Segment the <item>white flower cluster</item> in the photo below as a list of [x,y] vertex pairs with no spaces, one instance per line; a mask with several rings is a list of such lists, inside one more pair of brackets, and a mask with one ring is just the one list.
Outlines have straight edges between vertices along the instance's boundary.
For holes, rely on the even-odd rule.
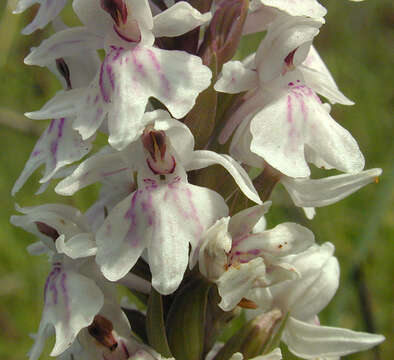
[[[178,355],[174,341],[169,341],[171,354],[165,353],[148,337],[147,341],[133,333],[133,321],[116,297],[118,283],[141,295],[157,293],[171,306],[167,321],[176,318],[178,300],[192,279],[209,283],[217,292],[218,300],[213,306],[224,314],[242,306],[251,320],[275,310],[282,314],[281,339],[295,355],[305,359],[332,358],[367,349],[384,341],[384,336],[319,325],[318,314],[335,295],[339,280],[339,266],[331,243],[316,245],[312,231],[289,221],[267,231],[264,216],[271,205],[268,189],[281,182],[296,206],[303,207],[309,219],[315,215],[315,208],[337,202],[379,177],[381,169],[364,170],[364,159],[354,138],[330,116],[330,105],[322,102],[319,94],[331,103],[352,104],[340,91],[312,43],[324,21],[326,9],[315,0],[188,1],[138,0],[72,0],[72,6],[83,26],[67,28],[58,17],[67,0],[20,0],[15,11],[20,13],[36,2],[40,4],[36,18],[23,31],[28,34],[52,22],[57,32],[31,51],[25,60],[25,64],[46,66],[57,74],[64,88],[39,110],[25,114],[32,119],[53,119],[37,143],[13,190],[14,195],[39,166],[46,164],[39,192],[44,192],[52,179],[62,179],[54,190],[59,194],[68,196],[93,183],[101,183],[100,195],[86,213],[62,204],[50,204],[29,208],[16,208],[22,214],[11,218],[12,223],[38,236],[40,241],[29,246],[30,254],[48,254],[53,266],[45,282],[43,315],[29,359],[35,360],[40,357],[47,337],[55,334],[56,340],[51,355],[63,360],[92,359],[162,359]],[[221,187],[206,186],[195,177],[211,165],[222,166],[237,185],[225,200]],[[257,50],[243,61],[231,61],[241,35],[267,31]],[[238,348],[228,354],[226,344],[219,350],[211,351],[206,358],[218,360],[252,358]],[[309,162],[321,168],[341,170],[344,174],[311,180]],[[91,151],[98,132],[108,137],[108,144],[78,164]],[[231,104],[223,116],[208,124],[206,118],[226,103],[225,95]],[[257,360],[281,359],[280,349],[273,349],[253,356]],[[233,198],[240,192],[257,206],[242,208]],[[198,136],[206,130],[209,141],[197,149]],[[253,181],[247,171],[253,167],[262,173]],[[204,358],[212,347],[205,344],[198,358]],[[143,274],[134,270],[142,265],[147,269]],[[222,146],[233,136],[229,148]],[[103,49],[105,56],[99,57],[98,49]],[[200,111],[189,117],[198,105]],[[218,147],[229,154],[217,153]]]

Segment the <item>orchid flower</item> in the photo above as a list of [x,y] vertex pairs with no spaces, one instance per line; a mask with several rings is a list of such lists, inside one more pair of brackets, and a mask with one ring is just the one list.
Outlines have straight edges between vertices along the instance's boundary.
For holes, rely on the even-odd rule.
[[314,243],[314,236],[308,229],[293,223],[283,223],[268,232],[265,227],[263,214],[269,209],[270,201],[262,206],[256,206],[242,211],[230,218],[222,218],[206,231],[199,255],[199,262],[200,272],[209,279],[217,283],[219,293],[222,299],[219,305],[223,310],[228,311],[232,309],[238,304],[248,306],[252,305],[248,295],[251,289],[265,287],[285,280],[297,278],[298,274],[297,268],[287,263],[282,257],[303,251]]
[[33,119],[63,116],[70,114],[77,116],[72,126],[79,131],[83,139],[91,138],[106,118],[108,122],[109,143],[118,150],[123,149],[142,134],[145,125],[141,121],[150,96],[160,100],[176,118],[182,118],[191,110],[199,93],[210,85],[211,73],[208,67],[204,66],[200,58],[182,51],[171,51],[157,48],[153,46],[156,37],[172,37],[181,35],[209,21],[212,14],[201,14],[186,2],[182,1],[153,17],[147,0],[101,1],[101,8],[97,0],[74,0],[73,5],[75,11],[85,26],[71,29],[58,33],[42,43],[39,47],[33,50],[25,60],[27,64],[45,65],[53,59],[65,56],[78,54],[82,49],[96,49],[105,48],[106,56],[95,78],[88,87],[59,94],[40,111],[26,115]]
[[285,16],[289,19],[291,17],[307,17],[314,20],[323,21],[327,11],[317,0],[299,0],[295,1],[291,0],[251,0],[249,8],[249,12],[244,25],[243,33],[244,35],[258,32],[266,30],[270,23],[271,23],[280,16]]
[[[301,358],[309,359],[317,357],[332,357],[341,356],[368,349],[380,343],[385,339],[382,335],[378,335],[352,331],[347,329],[323,326],[319,323],[317,315],[331,300],[337,290],[339,282],[339,265],[337,259],[333,256],[334,246],[330,243],[325,243],[320,246],[314,245],[302,253],[290,256],[288,260],[300,273],[300,278],[273,285],[265,292],[256,293],[255,301],[264,305],[267,309],[277,307],[284,313],[290,312],[281,338],[287,345],[290,351]],[[248,310],[251,314],[255,310]]]
[[12,13],[17,14],[24,12],[28,8],[35,4],[40,4],[40,7],[33,21],[22,30],[22,34],[28,35],[32,33],[38,29],[42,29],[50,22],[56,18],[60,13],[66,4],[68,0],[55,0],[57,1],[49,0],[19,0],[16,7]]
[[[220,217],[227,215],[227,207],[220,195],[211,190],[187,183],[186,171],[200,169],[213,164],[220,164],[226,168],[246,195],[257,203],[261,202],[247,174],[238,164],[227,157],[205,150],[193,151],[194,139],[189,129],[181,123],[168,117],[166,112],[158,110],[144,115],[148,125],[141,139],[122,152],[92,157],[78,167],[72,175],[57,185],[56,192],[69,196],[81,188],[108,175],[126,171],[137,172],[137,190],[120,202],[110,213],[96,234],[97,252],[96,260],[105,276],[113,282],[126,275],[141,255],[144,249],[148,248],[148,260],[152,274],[152,285],[160,292],[164,294],[173,292],[178,286],[188,263],[189,242],[192,248],[190,259],[190,268],[195,265],[202,233]],[[178,229],[177,222],[182,221],[182,227]],[[132,159],[128,158],[130,153],[134,155]]]
[[[349,132],[334,121],[314,91],[305,81],[314,72],[321,74],[310,84],[318,90],[324,88],[324,95],[334,101],[347,102],[346,98],[337,90],[331,80],[319,81],[329,78],[325,66],[323,67],[319,57],[313,56],[309,60],[312,65],[311,71],[307,71],[307,77],[304,76],[303,67],[298,66],[306,60],[312,40],[315,35],[318,22],[306,19],[294,18],[291,24],[286,23],[281,27],[281,19],[271,26],[266,37],[262,42],[255,57],[256,72],[245,67],[239,62],[230,62],[224,65],[222,76],[215,85],[216,90],[233,93],[249,90],[253,90],[238,110],[229,120],[219,139],[220,142],[225,142],[237,126],[242,122],[234,136],[232,146],[238,142],[249,143],[249,149],[255,155],[253,159],[260,158],[288,177],[308,177],[310,173],[305,152],[312,153],[313,157],[322,159],[332,167],[345,172],[356,173],[364,168],[364,159],[356,142]],[[274,42],[293,27],[298,28],[299,36],[288,37],[286,43]],[[267,69],[265,64],[275,64]],[[237,156],[230,150],[231,155]],[[320,87],[314,84],[321,83]],[[265,70],[261,71],[261,65]]]
[[[72,128],[73,119],[62,117],[51,120],[50,124],[38,140],[21,174],[15,183],[11,193],[15,195],[20,189],[35,170],[43,164],[45,164],[45,173],[39,182],[45,186],[37,192],[40,193],[50,181],[50,180],[58,175],[60,170],[66,166],[79,160],[91,151],[94,136],[83,140],[78,132]],[[71,89],[77,89],[87,85],[94,77],[96,72],[99,67],[99,62],[97,54],[85,51],[76,57],[59,58],[48,66],[59,79],[63,86],[68,91]]]
[[112,286],[100,274],[93,260],[74,260],[58,251],[59,242],[64,244],[65,240],[73,242],[92,242],[93,240],[89,233],[85,233],[87,226],[81,213],[77,210],[69,206],[52,204],[29,208],[18,208],[24,215],[11,217],[12,223],[40,236],[43,245],[51,255],[52,269],[47,278],[44,290],[44,308],[35,343],[30,353],[30,360],[35,360],[39,358],[45,344],[46,338],[52,334],[54,328],[56,335],[56,341],[50,356],[57,356],[64,352],[73,343],[81,329],[89,326],[104,304],[104,293],[112,293],[107,287]]

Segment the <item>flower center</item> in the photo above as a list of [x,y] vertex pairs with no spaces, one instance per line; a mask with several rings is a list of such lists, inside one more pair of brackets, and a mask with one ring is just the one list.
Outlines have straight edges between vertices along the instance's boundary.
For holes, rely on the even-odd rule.
[[174,172],[176,166],[176,162],[174,157],[167,151],[166,136],[164,131],[156,131],[151,127],[147,127],[144,132],[142,136],[142,142],[145,149],[148,152],[147,163],[152,172],[157,175],[161,175],[170,174]]

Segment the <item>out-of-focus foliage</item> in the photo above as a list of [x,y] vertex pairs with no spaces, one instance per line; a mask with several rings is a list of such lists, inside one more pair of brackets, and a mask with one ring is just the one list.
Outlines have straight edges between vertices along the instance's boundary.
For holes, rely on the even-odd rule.
[[[393,155],[394,151],[392,114],[394,109],[392,86],[393,72],[394,9],[391,0],[371,0],[360,3],[330,0],[322,2],[328,9],[326,21],[315,43],[342,91],[357,103],[354,107],[333,106],[332,116],[353,134],[365,155],[367,168],[381,167],[384,171],[379,184],[369,186],[337,204],[318,210],[318,214],[312,222],[307,221],[301,212],[293,208],[285,193],[277,189],[274,195],[274,205],[268,219],[270,224],[286,221],[296,221],[313,229],[318,242],[332,241],[336,246],[342,272],[340,288],[332,303],[322,315],[322,322],[328,325],[346,327],[361,331],[367,331],[365,306],[361,304],[359,292],[364,291],[363,299],[368,301],[376,331],[388,337],[393,334],[392,302],[394,217],[393,200],[394,172]],[[39,31],[28,37],[20,35],[20,31],[32,18],[37,8],[32,8],[21,16],[10,15],[13,2],[3,0],[0,5],[0,143],[2,147],[0,155],[0,185],[2,204],[0,226],[0,359],[23,360],[33,341],[27,336],[38,328],[42,305],[42,293],[48,266],[46,259],[29,256],[24,248],[35,239],[9,224],[9,216],[14,213],[14,202],[26,206],[49,202],[66,202],[85,210],[98,190],[93,187],[81,192],[74,199],[57,196],[50,189],[41,196],[31,196],[38,188],[39,173],[33,177],[14,199],[9,195],[13,184],[20,173],[39,134],[47,122],[33,122],[22,117],[24,112],[40,108],[60,87],[55,77],[45,69],[25,66],[22,61],[31,46],[38,45],[52,30]],[[244,56],[257,46],[259,39],[259,35],[245,37],[238,55]],[[381,359],[391,359],[393,344],[389,339],[380,347]],[[374,351],[348,356],[348,359],[374,359]],[[68,7],[63,18],[71,24],[75,22]],[[363,276],[362,281],[355,281],[354,269],[361,269]],[[285,359],[292,358],[285,352]]]

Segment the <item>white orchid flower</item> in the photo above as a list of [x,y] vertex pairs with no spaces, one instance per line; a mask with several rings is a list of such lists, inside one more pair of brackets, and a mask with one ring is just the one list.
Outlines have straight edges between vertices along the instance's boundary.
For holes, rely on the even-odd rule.
[[78,54],[81,50],[105,48],[107,54],[95,78],[88,87],[61,93],[47,103],[42,110],[26,115],[34,119],[65,116],[71,113],[77,116],[72,126],[80,132],[83,139],[89,138],[98,130],[104,119],[108,119],[109,143],[118,150],[122,149],[143,133],[144,125],[141,120],[150,96],[160,100],[176,118],[182,118],[191,110],[199,93],[210,85],[211,73],[208,67],[204,66],[200,58],[182,51],[163,50],[153,46],[156,37],[171,37],[178,36],[210,21],[211,13],[201,14],[189,4],[182,1],[153,17],[147,0],[102,1],[101,7],[97,0],[74,0],[73,5],[75,11],[85,26],[66,30],[56,34],[34,49],[24,61],[29,64],[44,65],[56,58]]
[[[38,140],[21,174],[15,183],[11,193],[15,195],[25,183],[34,171],[45,163],[45,171],[43,177],[39,180],[43,187],[37,193],[42,192],[51,179],[57,177],[65,167],[79,160],[91,151],[94,136],[83,140],[81,136],[72,126],[73,118],[60,117],[52,120],[50,124]],[[80,88],[90,83],[94,77],[99,67],[99,60],[97,54],[85,51],[77,56],[56,59],[48,66],[59,79],[63,86],[67,91]]]
[[80,246],[73,247],[73,251],[78,251],[81,258],[87,243],[89,245],[84,257],[89,255],[89,249],[94,242],[92,234],[86,232],[88,227],[82,214],[70,206],[51,204],[29,208],[18,208],[25,215],[19,216],[14,216],[10,219],[13,224],[33,233],[38,234],[51,256],[52,268],[47,278],[44,289],[44,307],[42,317],[34,345],[30,352],[30,360],[37,360],[41,354],[47,338],[55,332],[56,341],[50,356],[58,356],[68,349],[72,344],[81,330],[91,324],[94,318],[98,314],[104,303],[104,293],[112,295],[114,291],[111,284],[101,275],[93,259],[82,259],[75,260],[68,256],[62,251],[69,241]]
[[[301,274],[299,278],[274,285],[264,292],[255,293],[255,301],[264,305],[266,309],[279,308],[284,313],[290,312],[283,332],[282,339],[287,345],[290,351],[301,358],[308,359],[337,357],[368,349],[384,341],[384,336],[354,331],[346,329],[323,326],[319,324],[317,314],[325,308],[336,292],[339,284],[339,265],[337,259],[333,256],[334,246],[330,243],[325,243],[321,246],[315,245],[304,252],[296,255],[290,256],[288,260]],[[250,316],[255,310],[248,310]]]
[[227,215],[227,206],[220,195],[211,190],[193,185],[188,183],[186,171],[204,168],[213,164],[220,164],[227,169],[246,196],[258,203],[261,202],[246,172],[235,162],[228,157],[204,150],[193,151],[194,139],[189,129],[181,123],[170,118],[165,111],[146,113],[144,117],[148,125],[141,139],[122,152],[92,157],[80,165],[72,175],[57,185],[56,192],[69,196],[84,186],[101,179],[107,175],[126,171],[137,172],[137,190],[120,202],[110,213],[96,234],[97,248],[96,260],[104,274],[110,281],[116,281],[125,276],[134,265],[146,247],[148,251],[148,260],[153,277],[152,284],[160,293],[167,294],[173,292],[179,285],[188,262],[189,244],[191,245],[190,268],[196,263],[202,233],[219,218]]
[[247,308],[247,304],[253,304],[249,300],[250,291],[255,288],[264,287],[289,279],[295,279],[298,275],[297,268],[287,263],[282,257],[303,251],[314,243],[314,236],[308,229],[293,223],[283,223],[270,230],[265,230],[263,214],[269,209],[270,201],[262,206],[256,206],[242,211],[230,218],[222,218],[204,233],[204,241],[199,254],[199,264],[200,272],[209,279],[217,283],[219,293],[222,299],[219,305],[223,310],[229,311],[239,304]]

